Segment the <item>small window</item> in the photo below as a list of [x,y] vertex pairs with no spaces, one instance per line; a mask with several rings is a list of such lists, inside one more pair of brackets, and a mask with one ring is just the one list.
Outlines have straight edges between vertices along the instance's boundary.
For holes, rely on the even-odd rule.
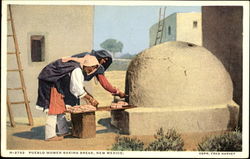
[[197,21],[193,21],[193,28],[197,28],[198,22]]
[[44,61],[44,51],[45,45],[44,40],[45,42],[44,38],[45,39],[43,35],[32,35],[31,38],[31,58],[32,62],[40,62]]
[[168,35],[171,35],[171,28],[172,27],[168,26]]

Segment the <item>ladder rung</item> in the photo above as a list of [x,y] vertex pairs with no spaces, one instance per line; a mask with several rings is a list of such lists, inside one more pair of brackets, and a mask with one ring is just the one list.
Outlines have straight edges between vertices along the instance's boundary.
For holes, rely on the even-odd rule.
[[12,72],[17,71],[23,71],[23,69],[10,69],[6,71]]
[[9,90],[22,90],[24,88],[20,87],[18,88],[6,88]]
[[7,35],[7,37],[11,37],[15,35]]
[[157,32],[159,32],[163,31],[163,28],[159,28]]
[[162,29],[163,27],[163,25],[161,25],[160,24],[159,29]]
[[[7,52],[7,54],[16,54],[16,52]],[[21,54],[20,51],[19,54]]]
[[8,18],[10,19],[8,19],[6,20],[11,21],[11,18]]
[[[25,104],[25,101],[20,101],[18,102],[11,102],[11,104]],[[28,102],[29,104],[29,101]]]
[[7,52],[7,54],[17,54],[14,52]]

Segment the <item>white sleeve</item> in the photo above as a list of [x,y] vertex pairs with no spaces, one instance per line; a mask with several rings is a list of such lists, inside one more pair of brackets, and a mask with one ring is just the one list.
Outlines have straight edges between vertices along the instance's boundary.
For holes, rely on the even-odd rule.
[[82,70],[79,68],[74,69],[71,73],[70,82],[70,91],[75,97],[80,98],[86,95],[87,94],[84,89],[84,77],[82,73]]

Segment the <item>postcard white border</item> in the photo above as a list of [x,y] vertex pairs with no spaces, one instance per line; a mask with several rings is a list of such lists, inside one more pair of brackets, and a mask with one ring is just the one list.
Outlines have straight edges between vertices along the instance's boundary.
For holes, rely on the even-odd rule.
[[[249,88],[249,1],[82,1],[78,0],[66,1],[61,0],[53,1],[22,1],[2,0],[2,16],[1,45],[2,47],[1,54],[1,111],[1,156],[7,157],[123,157],[121,158],[128,157],[142,157],[173,158],[177,157],[194,158],[243,158],[249,157]],[[212,152],[167,152],[117,152],[114,151],[112,155],[107,153],[107,151],[67,151],[70,154],[62,154],[66,151],[37,150],[6,150],[6,81],[6,77],[7,73],[5,68],[7,59],[6,53],[7,47],[7,39],[3,37],[7,37],[6,13],[7,5],[10,4],[35,5],[101,5],[124,6],[193,6],[243,6],[243,102],[242,124],[243,140],[243,152],[229,152],[225,153],[221,152],[216,153]],[[75,152],[79,154],[71,154]],[[90,153],[93,152],[94,155]]]

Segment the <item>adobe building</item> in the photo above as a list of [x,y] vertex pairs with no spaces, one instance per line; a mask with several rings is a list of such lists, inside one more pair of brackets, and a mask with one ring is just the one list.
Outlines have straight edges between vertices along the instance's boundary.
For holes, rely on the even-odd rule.
[[[201,13],[197,12],[193,12],[189,13],[174,13],[170,15],[164,19],[164,25],[162,38],[161,42],[163,43],[169,41],[183,41],[193,43],[197,45],[202,45],[202,26]],[[155,23],[150,29],[150,47],[151,47],[156,44],[155,43],[157,33],[158,29],[158,24],[160,23]]]
[[239,126],[241,126],[241,122],[242,118],[241,119],[242,107],[242,48],[243,42],[242,44],[243,34],[243,8],[240,6],[203,6],[202,9],[202,18],[203,46],[213,53],[223,64],[226,69],[229,73],[232,79],[233,85],[233,98],[236,103],[240,105],[240,111]]
[[[78,53],[91,50],[93,46],[93,24],[94,10],[93,6],[87,6],[79,5],[75,6],[43,5],[12,5],[12,11],[15,28],[20,51],[25,83],[27,88],[28,97],[30,102],[30,106],[33,116],[42,115],[41,111],[35,109],[38,87],[38,75],[42,69],[44,67],[51,62],[64,56],[69,56]],[[21,86],[18,72],[8,72],[7,81],[7,87],[16,88]],[[12,102],[19,101],[23,101],[23,95],[20,89],[15,91],[8,91]],[[20,104],[11,106],[15,117],[20,116],[20,114],[26,114],[24,104]],[[17,67],[15,55],[8,54],[7,61],[8,69],[16,69]],[[15,50],[12,38],[8,38],[8,52],[12,52]],[[11,29],[8,23],[8,34],[11,34]]]

